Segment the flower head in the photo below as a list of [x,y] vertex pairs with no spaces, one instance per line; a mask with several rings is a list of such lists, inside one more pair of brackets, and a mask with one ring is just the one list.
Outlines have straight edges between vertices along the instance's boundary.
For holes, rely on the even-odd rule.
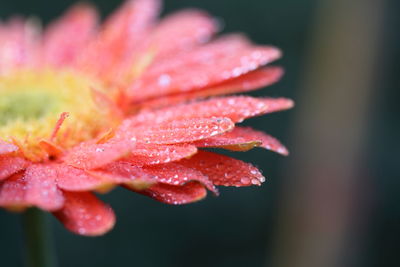
[[236,93],[245,92],[269,85],[279,80],[283,72],[280,67],[264,67],[282,55],[276,47],[255,45],[239,34],[217,37],[218,23],[203,11],[187,10],[170,15],[159,21],[157,17],[160,7],[160,0],[129,0],[100,26],[93,6],[77,5],[42,31],[39,26],[28,20],[12,19],[0,25],[0,206],[12,210],[21,210],[33,206],[51,212],[71,231],[83,235],[100,235],[111,229],[116,219],[110,207],[100,201],[92,192],[105,192],[118,185],[168,204],[185,204],[204,198],[208,190],[218,195],[217,186],[238,186],[260,185],[265,179],[257,168],[239,160],[203,150],[210,147],[239,151],[245,151],[255,147],[262,147],[287,156],[288,151],[278,140],[264,133],[237,124],[250,117],[291,108],[294,102],[284,98],[256,98],[245,96],[221,96]]

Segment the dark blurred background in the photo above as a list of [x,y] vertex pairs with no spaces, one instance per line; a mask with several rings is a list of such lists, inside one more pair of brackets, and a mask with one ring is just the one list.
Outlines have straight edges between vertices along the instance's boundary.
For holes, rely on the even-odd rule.
[[[168,206],[139,195],[120,189],[102,197],[115,208],[118,219],[115,229],[104,237],[92,238],[76,236],[66,231],[55,219],[51,218],[55,239],[55,244],[60,267],[77,266],[203,267],[304,266],[314,267],[345,266],[400,266],[400,196],[399,192],[400,166],[399,156],[400,72],[400,1],[395,0],[187,0],[166,0],[164,14],[186,7],[202,8],[221,19],[225,24],[224,32],[244,32],[257,43],[276,45],[284,51],[284,58],[276,63],[285,67],[287,73],[281,82],[257,92],[253,95],[286,96],[296,100],[297,107],[293,110],[250,120],[246,123],[280,138],[291,149],[291,156],[287,158],[259,149],[245,153],[234,153],[235,157],[251,162],[260,167],[268,179],[261,188],[221,188],[221,197],[210,196],[201,202],[185,206]],[[20,216],[0,210],[0,266],[23,266],[23,244]],[[46,23],[60,15],[64,9],[77,1],[57,0],[2,0],[0,4],[0,18],[8,18],[11,14],[36,15]],[[121,0],[93,0],[104,17],[120,4]]]

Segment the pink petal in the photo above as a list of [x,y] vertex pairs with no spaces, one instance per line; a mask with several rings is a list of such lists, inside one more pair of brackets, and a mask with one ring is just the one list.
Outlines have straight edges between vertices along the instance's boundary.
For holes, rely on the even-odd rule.
[[54,211],[60,209],[64,204],[65,200],[62,192],[58,188],[56,182],[57,176],[57,172],[53,165],[37,164],[28,167],[24,175],[24,179],[26,180],[26,201],[32,205],[36,206],[42,209],[49,211]]
[[34,23],[18,18],[13,18],[6,24],[0,28],[0,73],[3,72],[9,71],[17,67],[25,66],[26,67],[31,65],[37,62],[38,55],[39,33],[38,27]]
[[114,213],[110,207],[102,202],[94,195],[88,192],[64,192],[66,200],[64,207],[60,210],[54,213],[54,214],[67,229],[76,234],[88,236],[97,236],[102,235],[111,230],[115,223],[115,217]]
[[149,41],[149,46],[155,50],[158,58],[166,56],[170,56],[189,49],[197,45],[208,41],[218,30],[218,25],[216,21],[203,11],[195,10],[184,10],[168,16],[161,21],[152,34]]
[[79,55],[82,49],[86,46],[88,42],[94,35],[98,20],[97,12],[90,5],[78,4],[68,11],[58,20],[51,24],[44,34],[44,41],[43,54],[45,62],[58,66],[61,66],[72,63]]
[[97,176],[112,181],[117,184],[123,184],[132,189],[137,190],[142,190],[147,188],[154,184],[156,181],[154,178],[154,176],[144,172],[143,169],[128,162],[114,162],[98,170],[90,171],[93,176]]
[[249,73],[239,77],[217,85],[212,87],[181,94],[166,96],[150,100],[143,103],[141,105],[146,108],[163,107],[181,103],[187,101],[205,97],[251,91],[257,89],[268,86],[278,81],[283,76],[283,69],[279,67],[267,67]]
[[259,185],[266,180],[265,179],[258,169],[248,163],[222,155],[204,151],[199,151],[198,153],[189,159],[182,160],[178,163],[187,167],[196,169],[208,177],[215,185],[232,186],[242,186]]
[[26,182],[22,174],[17,174],[4,181],[0,182],[0,206],[12,210],[20,211],[26,207],[31,206],[27,202],[25,198],[26,190]]
[[159,183],[154,185],[150,188],[143,191],[139,191],[139,193],[146,195],[166,204],[171,204],[175,205],[186,204],[198,201],[202,199],[207,195],[207,191],[203,185],[197,182],[190,182],[182,186],[177,186]]
[[166,122],[176,120],[180,120],[198,118],[202,118],[225,117],[230,119],[236,123],[243,121],[244,119],[272,112],[289,109],[289,108],[293,107],[293,101],[285,98],[255,98],[247,96],[234,96],[230,97],[214,98],[208,100],[179,105],[160,109],[152,111],[145,110],[134,116],[124,121],[125,127],[133,127],[141,124],[146,125],[150,124],[155,125]]
[[160,10],[161,4],[161,0],[127,0],[123,5],[108,18],[104,24],[102,34],[103,40],[110,44],[123,45],[127,48],[137,44],[146,33],[153,27]]
[[123,135],[128,135],[130,139],[134,142],[149,144],[172,144],[190,142],[203,139],[221,134],[234,128],[233,122],[229,119],[225,118],[201,118],[197,119],[190,119],[167,122],[158,125],[133,128],[126,128],[122,126]]
[[159,12],[160,4],[160,0],[128,0],[115,12],[107,19],[97,39],[84,51],[80,66],[87,67],[99,75],[103,75],[109,77],[116,74],[120,65],[128,64],[131,67],[134,58],[144,39],[149,33],[154,24]]
[[57,164],[52,167],[56,170],[57,176],[57,184],[61,189],[69,191],[89,191],[98,190],[104,188],[109,188],[113,183],[113,181],[99,177],[91,175],[86,171],[62,164]]
[[283,68],[274,66],[272,67],[267,67],[250,72],[237,78],[233,79],[221,84],[215,85],[215,87],[209,88],[203,92],[203,96],[211,96],[225,94],[231,94],[236,93],[247,92],[264,87],[269,86],[275,83],[280,80],[284,73]]
[[25,159],[18,157],[0,156],[0,181],[5,179],[14,174],[24,169],[28,166],[28,163]]
[[197,62],[201,62],[204,58],[215,57],[223,57],[233,53],[237,51],[245,49],[251,46],[250,42],[245,36],[238,34],[231,34],[229,35],[225,35],[221,37],[206,45],[201,46],[194,50],[192,50],[179,54],[179,56],[174,55],[170,57],[159,60],[150,66],[146,71],[143,78],[148,77],[156,77],[172,69],[182,68],[189,64],[196,64]]
[[0,140],[0,155],[8,154],[14,152],[18,150],[18,147],[13,144]]
[[295,106],[293,100],[285,98],[264,98],[264,104],[268,106],[266,113],[271,113],[285,110],[290,109]]
[[209,46],[204,46],[196,51],[191,52],[189,60],[186,55],[175,57],[182,62],[178,65],[172,61],[172,68],[164,68],[163,72],[148,70],[145,75],[135,82],[131,87],[128,92],[133,102],[137,102],[161,96],[187,92],[204,88],[209,87],[240,76],[252,71],[277,59],[280,57],[280,52],[277,48],[271,47],[262,47],[252,46],[242,47],[229,53],[229,48],[219,47],[219,45],[217,50],[212,44]]
[[125,156],[127,156],[134,145],[132,141],[119,141],[109,140],[111,141],[102,144],[86,143],[82,143],[68,152],[63,159],[66,164],[82,169],[95,169],[117,160]]
[[278,140],[271,136],[259,131],[257,131],[249,127],[235,127],[235,129],[222,135],[199,141],[194,142],[193,145],[200,147],[219,147],[228,149],[236,151],[245,151],[250,149],[256,146],[260,146],[266,149],[279,153],[283,155],[288,155],[288,151],[285,146],[281,144]]
[[190,168],[174,163],[170,163],[168,164],[164,164],[152,166],[147,166],[142,168],[144,172],[145,172],[153,176],[158,183],[168,184],[177,186],[181,186],[186,184],[191,181],[196,181],[202,184],[211,191],[218,194],[218,191],[213,184],[208,178],[208,177],[204,175],[200,172],[194,169]]
[[137,166],[150,165],[166,163],[177,161],[184,158],[187,158],[193,155],[197,152],[197,148],[192,145],[183,144],[181,145],[144,145],[135,147],[131,152],[131,155],[124,159],[125,160],[131,162]]

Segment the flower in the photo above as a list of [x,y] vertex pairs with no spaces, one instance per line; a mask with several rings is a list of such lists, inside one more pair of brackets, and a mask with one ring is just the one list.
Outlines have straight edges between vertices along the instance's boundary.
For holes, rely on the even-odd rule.
[[208,189],[218,195],[217,186],[238,186],[260,185],[265,179],[257,168],[245,162],[201,149],[211,147],[222,148],[235,151],[245,151],[259,146],[287,156],[288,152],[279,141],[268,135],[250,128],[235,126],[246,118],[291,108],[294,102],[284,98],[255,98],[247,96],[222,96],[230,94],[249,91],[269,85],[279,80],[283,72],[280,67],[264,67],[282,55],[276,47],[254,45],[239,33],[216,38],[219,24],[202,10],[186,10],[170,15],[158,22],[157,16],[160,8],[160,0],[129,0],[99,27],[97,13],[93,7],[81,4],[74,7],[42,31],[33,21],[14,17],[0,26],[0,206],[10,210],[23,210],[28,207],[36,207],[52,213],[72,232],[83,235],[100,235],[110,230],[115,222],[115,216],[110,207],[99,200],[92,192],[105,192],[118,185],[168,204],[185,204],[205,198]]

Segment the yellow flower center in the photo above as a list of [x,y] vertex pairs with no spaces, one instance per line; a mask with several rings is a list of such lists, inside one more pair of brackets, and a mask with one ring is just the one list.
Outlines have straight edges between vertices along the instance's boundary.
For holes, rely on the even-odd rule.
[[62,113],[66,112],[70,115],[63,123],[57,134],[52,141],[58,146],[66,148],[75,145],[80,142],[91,139],[111,127],[111,119],[94,101],[92,89],[102,90],[102,85],[98,82],[70,71],[56,71],[46,70],[38,71],[23,70],[4,76],[0,76],[0,140],[13,140],[21,145],[27,153],[37,157],[43,153],[38,143],[42,140],[50,140]]

